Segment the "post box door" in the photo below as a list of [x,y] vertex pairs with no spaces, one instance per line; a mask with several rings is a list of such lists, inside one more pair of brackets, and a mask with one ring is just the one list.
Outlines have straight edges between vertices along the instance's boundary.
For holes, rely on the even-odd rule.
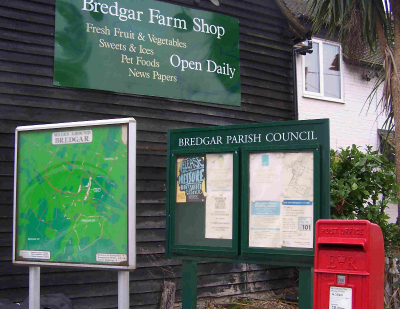
[[367,300],[368,296],[360,292],[369,290],[367,277],[363,275],[357,275],[351,274],[351,275],[327,273],[315,273],[316,279],[315,281],[316,285],[316,293],[314,296],[317,304],[319,304],[318,309],[369,309]]

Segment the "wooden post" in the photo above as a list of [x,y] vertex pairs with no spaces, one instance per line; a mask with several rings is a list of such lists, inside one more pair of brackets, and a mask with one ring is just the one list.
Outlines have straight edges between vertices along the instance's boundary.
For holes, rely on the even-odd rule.
[[197,309],[197,261],[183,260],[182,269],[182,309]]
[[162,297],[161,296],[161,301],[159,309],[173,309],[175,301],[175,297],[176,287],[175,283],[167,281],[164,281]]

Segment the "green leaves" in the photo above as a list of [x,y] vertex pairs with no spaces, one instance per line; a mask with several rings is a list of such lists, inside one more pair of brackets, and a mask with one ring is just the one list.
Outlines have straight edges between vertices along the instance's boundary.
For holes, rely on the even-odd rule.
[[[377,46],[376,23],[379,22],[384,30],[387,37],[390,37],[391,30],[390,15],[385,12],[384,4],[382,0],[307,0],[310,9],[311,17],[314,19],[313,32],[318,33],[323,26],[328,30],[328,34],[332,37],[339,34],[339,41],[343,44],[349,41],[345,39],[354,34],[361,37],[362,41],[367,42],[372,50]],[[360,15],[360,24],[354,22],[353,15],[354,10]],[[359,40],[352,37],[350,41],[354,39],[357,41]]]
[[373,150],[371,146],[367,147],[363,153],[356,144],[336,152],[331,150],[330,170],[331,172],[331,213],[332,218],[343,219],[365,219],[377,224],[381,227],[383,234],[387,251],[388,253],[392,247],[400,245],[400,235],[398,226],[387,222],[389,218],[385,213],[388,203],[397,203],[398,197],[396,193],[399,189],[396,180],[394,165],[388,161],[386,157]]

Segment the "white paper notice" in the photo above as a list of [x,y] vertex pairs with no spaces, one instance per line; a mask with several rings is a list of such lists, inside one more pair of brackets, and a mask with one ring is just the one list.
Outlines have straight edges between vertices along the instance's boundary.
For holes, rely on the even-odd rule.
[[303,248],[313,248],[313,202],[311,198],[303,200],[284,199],[282,202],[282,246],[286,247]]
[[205,238],[222,239],[232,239],[233,209],[233,154],[206,154],[206,161],[207,166],[206,171],[206,188],[207,192],[206,199],[206,207]]
[[313,248],[313,235],[312,231],[313,219],[313,152],[271,152],[250,154],[249,159],[250,195],[249,206],[249,247],[256,247],[277,248],[286,247]]
[[114,254],[100,253],[96,253],[96,261],[99,262],[123,262],[127,261],[127,255],[125,254]]
[[263,153],[259,154],[250,154],[249,166],[250,170],[250,200],[255,201],[264,201],[266,200],[279,201],[283,192],[283,164],[282,159],[284,155],[283,153],[270,153],[266,154]]
[[282,243],[281,232],[280,201],[256,201],[251,203],[250,210],[250,222],[249,241],[251,247],[281,247]]
[[50,260],[50,251],[43,251],[25,250],[20,250],[19,253],[20,256],[26,259],[39,259]]
[[331,286],[330,288],[329,309],[352,309],[352,289],[350,288],[339,287]]
[[281,229],[280,200],[283,190],[283,175],[282,153],[269,153],[267,154],[251,154],[249,163],[250,169],[250,191],[249,236],[249,247],[282,247]]

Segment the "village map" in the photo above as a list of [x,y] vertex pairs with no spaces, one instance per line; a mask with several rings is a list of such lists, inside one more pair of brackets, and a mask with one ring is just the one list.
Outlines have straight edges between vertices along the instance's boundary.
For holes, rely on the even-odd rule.
[[16,260],[88,264],[112,264],[125,265],[127,261],[127,220],[127,171],[128,162],[127,155],[127,124],[77,128],[29,131],[20,131],[18,139],[16,211]]

